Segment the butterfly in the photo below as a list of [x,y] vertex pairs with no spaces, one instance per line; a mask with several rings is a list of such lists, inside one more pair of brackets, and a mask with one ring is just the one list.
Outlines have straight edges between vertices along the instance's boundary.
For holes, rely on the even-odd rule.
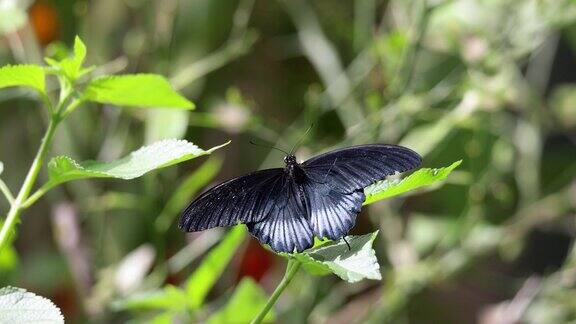
[[208,190],[192,201],[182,213],[179,223],[179,229],[188,232],[205,230],[210,228],[246,224],[250,233],[258,239],[260,243],[269,245],[273,251],[291,253],[300,252],[312,246],[315,237],[336,240],[345,236],[353,228],[365,197],[364,188],[377,181],[399,172],[404,172],[417,168],[421,162],[421,158],[416,152],[401,146],[382,144],[369,144],[349,147],[328,152],[298,164],[295,155],[289,153],[284,157],[285,167],[260,170],[229,180]]

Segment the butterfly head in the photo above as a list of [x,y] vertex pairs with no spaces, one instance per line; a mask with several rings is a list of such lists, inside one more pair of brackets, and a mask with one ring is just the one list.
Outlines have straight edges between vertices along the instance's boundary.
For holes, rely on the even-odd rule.
[[285,156],[284,161],[285,162],[287,166],[292,165],[298,164],[297,163],[295,155],[291,154]]

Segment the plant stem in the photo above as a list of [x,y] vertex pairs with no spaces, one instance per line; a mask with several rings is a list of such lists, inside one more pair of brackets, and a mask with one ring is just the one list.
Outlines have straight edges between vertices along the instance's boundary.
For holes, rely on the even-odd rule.
[[282,280],[270,297],[267,302],[265,306],[261,309],[257,316],[252,320],[251,324],[256,324],[261,323],[269,311],[273,306],[276,302],[279,297],[297,272],[301,265],[301,263],[294,259],[290,259],[287,264],[286,271]]
[[0,181],[0,192],[2,192],[11,206],[12,205],[14,204],[14,198],[10,190],[6,184],[1,178]]
[[10,209],[0,231],[0,251],[7,245],[10,234],[19,220],[20,215],[24,207],[22,206],[23,202],[27,199],[36,181],[38,175],[42,167],[44,160],[54,136],[55,130],[60,120],[60,117],[52,117],[41,143],[40,147],[17,196],[10,208]]

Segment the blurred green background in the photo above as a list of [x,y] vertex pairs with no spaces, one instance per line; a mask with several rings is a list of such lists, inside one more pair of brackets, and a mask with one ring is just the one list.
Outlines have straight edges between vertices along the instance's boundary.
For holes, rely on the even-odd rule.
[[[356,234],[381,229],[375,246],[382,268],[383,280],[348,284],[332,276],[318,278],[301,271],[276,306],[277,323],[562,323],[576,321],[576,250],[573,246],[576,202],[576,0],[446,0],[380,1],[280,0],[276,1],[168,0],[30,1],[0,0],[0,65],[15,63],[42,63],[42,57],[64,54],[79,34],[88,47],[88,65],[98,65],[93,74],[150,72],[162,74],[198,107],[193,111],[118,109],[93,104],[76,111],[58,130],[51,156],[65,154],[78,159],[112,160],[145,144],[164,138],[184,138],[206,149],[232,139],[231,144],[212,155],[150,174],[131,183],[111,180],[72,182],[51,192],[23,216],[14,252],[0,257],[0,286],[15,285],[48,297],[61,308],[69,322],[202,321],[227,301],[235,284],[243,277],[252,276],[269,294],[280,279],[285,261],[263,249],[248,236],[234,250],[234,256],[199,311],[185,316],[152,307],[131,307],[119,302],[145,291],[182,284],[224,233],[222,229],[184,235],[174,223],[184,205],[209,185],[256,169],[283,165],[281,153],[248,144],[250,140],[291,148],[311,123],[315,126],[297,153],[300,160],[332,148],[371,142],[400,143],[422,154],[425,167],[443,166],[462,158],[463,163],[440,189],[376,204],[364,209],[352,233]],[[17,88],[0,91],[0,158],[6,167],[3,177],[11,188],[19,188],[46,126],[46,114],[30,93]],[[9,206],[0,199],[0,210],[4,215]]]

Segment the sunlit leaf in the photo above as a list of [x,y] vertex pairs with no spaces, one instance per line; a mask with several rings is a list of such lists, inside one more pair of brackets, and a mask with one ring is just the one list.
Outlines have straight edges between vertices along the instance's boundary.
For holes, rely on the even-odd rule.
[[[256,316],[266,303],[268,298],[266,294],[260,285],[252,279],[247,277],[240,282],[234,291],[232,296],[224,306],[207,319],[207,323],[214,324],[236,324],[249,323]],[[273,323],[275,320],[275,314],[271,309],[264,318],[264,323]]]
[[43,67],[36,65],[8,65],[6,66],[0,67],[0,88],[19,86],[29,87],[33,88],[41,93],[45,93],[45,73]]
[[372,245],[378,233],[377,231],[372,233],[359,236],[349,236],[345,238],[348,244],[342,239],[338,241],[333,241],[318,247],[307,250],[301,253],[289,255],[302,263],[304,268],[313,274],[318,275],[326,274],[331,272],[348,282],[356,282],[365,279],[381,280],[380,267]]
[[46,62],[51,66],[58,71],[63,75],[69,80],[73,82],[91,70],[91,68],[82,69],[82,66],[84,62],[86,55],[86,46],[77,35],[75,38],[72,55],[61,60],[62,61],[53,60],[55,59],[46,58]]
[[0,175],[3,173],[4,169],[4,165],[0,160]]
[[151,319],[148,321],[142,321],[147,323],[156,324],[172,324],[176,321],[174,320],[175,314],[171,311],[167,311],[155,316]]
[[210,252],[203,260],[201,264],[190,276],[186,284],[186,288],[192,308],[196,308],[202,306],[207,295],[210,290],[219,279],[242,242],[246,235],[246,230],[244,226],[236,226],[229,231],[221,242],[214,248]]
[[450,166],[441,168],[426,168],[420,169],[404,179],[398,180],[386,180],[380,181],[375,184],[368,187],[364,190],[366,197],[364,205],[370,204],[380,200],[399,195],[425,186],[429,186],[435,183],[443,180],[457,167],[461,164],[461,160],[453,163]]
[[49,180],[44,186],[45,190],[51,188],[57,185],[68,181],[89,178],[114,178],[127,180],[139,177],[153,170],[162,168],[195,158],[204,155],[209,154],[215,150],[228,144],[228,143],[206,150],[201,149],[195,145],[184,140],[164,140],[141,148],[118,160],[110,162],[91,161],[79,162],[65,156],[60,156],[52,159],[48,165],[49,171]]
[[100,103],[134,107],[147,107],[193,109],[193,104],[174,90],[165,78],[159,75],[151,74],[135,74],[133,75],[109,76],[100,77],[91,81],[85,90],[83,99]]
[[64,319],[59,308],[46,298],[38,296],[23,289],[14,287],[5,287],[0,289],[0,323],[64,323]]

